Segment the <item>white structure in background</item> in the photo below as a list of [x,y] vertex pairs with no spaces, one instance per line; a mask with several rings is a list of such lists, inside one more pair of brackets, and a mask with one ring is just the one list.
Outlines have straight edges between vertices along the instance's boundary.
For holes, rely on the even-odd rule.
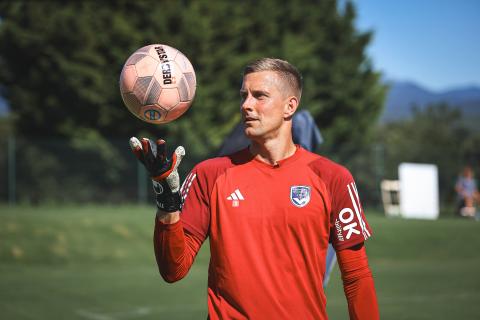
[[381,183],[381,192],[384,209],[386,215],[391,217],[400,216],[400,209],[399,198],[400,184],[399,180],[382,180]]
[[401,163],[398,170],[399,180],[384,180],[381,184],[382,196],[385,212],[387,216],[400,216],[405,218],[428,219],[437,219],[439,215],[438,169],[436,165],[428,164]]

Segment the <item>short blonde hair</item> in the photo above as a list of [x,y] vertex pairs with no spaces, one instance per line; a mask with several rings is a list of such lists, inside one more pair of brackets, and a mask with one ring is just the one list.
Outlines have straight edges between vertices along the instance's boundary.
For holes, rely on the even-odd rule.
[[287,61],[275,58],[262,58],[254,61],[248,64],[244,69],[243,76],[251,73],[263,71],[274,71],[279,73],[282,79],[292,91],[296,94],[298,99],[300,99],[302,92],[303,87],[302,82],[302,77],[298,69]]

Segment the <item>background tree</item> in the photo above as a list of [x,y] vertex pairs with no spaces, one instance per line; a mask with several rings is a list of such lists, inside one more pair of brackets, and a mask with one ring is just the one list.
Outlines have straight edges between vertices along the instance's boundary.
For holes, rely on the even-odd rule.
[[[50,143],[55,139],[66,139],[71,149],[97,165],[90,174],[99,182],[101,188],[125,179],[121,173],[127,165],[121,156],[131,135],[165,136],[171,144],[183,143],[187,148],[188,155],[183,170],[188,170],[196,162],[215,153],[225,136],[239,120],[239,90],[242,67],[254,58],[273,56],[289,60],[298,67],[304,76],[305,87],[302,105],[311,111],[326,140],[325,152],[344,162],[350,161],[357,150],[367,143],[383,103],[385,87],[379,83],[379,74],[373,71],[365,52],[372,33],[355,30],[355,8],[349,0],[341,9],[335,0],[313,1],[296,0],[285,2],[274,0],[234,2],[217,0],[179,1],[120,1],[113,3],[94,2],[26,1],[7,2],[0,5],[0,80],[12,110],[16,134],[26,139],[44,137]],[[123,64],[129,55],[138,48],[150,43],[164,43],[180,49],[189,57],[197,71],[198,90],[193,106],[181,119],[167,125],[155,126],[139,121],[123,107],[118,88],[118,78]],[[57,161],[44,160],[50,165],[41,170],[46,176],[54,169],[72,175],[74,170],[68,166],[68,158],[51,157]],[[33,168],[54,147],[46,144],[32,154],[35,163],[25,163],[25,168]],[[117,139],[125,142],[117,146],[113,141]],[[99,177],[104,169],[108,173]],[[31,172],[35,177],[42,174]]]

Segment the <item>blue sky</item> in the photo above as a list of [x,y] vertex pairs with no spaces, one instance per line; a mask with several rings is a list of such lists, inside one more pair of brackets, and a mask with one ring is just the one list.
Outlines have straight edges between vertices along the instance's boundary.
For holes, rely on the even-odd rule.
[[405,0],[401,1],[391,0],[353,0],[357,9],[357,27],[361,30],[374,29],[374,38],[369,47],[368,52],[376,69],[382,71],[389,79],[414,81],[428,89],[437,91],[471,85],[480,86],[480,0]]

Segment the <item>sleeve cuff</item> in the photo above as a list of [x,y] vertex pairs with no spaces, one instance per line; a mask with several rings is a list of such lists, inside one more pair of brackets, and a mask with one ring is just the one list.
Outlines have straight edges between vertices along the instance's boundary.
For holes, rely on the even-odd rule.
[[182,225],[181,220],[178,220],[178,221],[171,224],[167,224],[162,222],[156,217],[155,218],[156,224],[159,230],[164,231],[162,230],[168,231],[180,229],[182,228]]

